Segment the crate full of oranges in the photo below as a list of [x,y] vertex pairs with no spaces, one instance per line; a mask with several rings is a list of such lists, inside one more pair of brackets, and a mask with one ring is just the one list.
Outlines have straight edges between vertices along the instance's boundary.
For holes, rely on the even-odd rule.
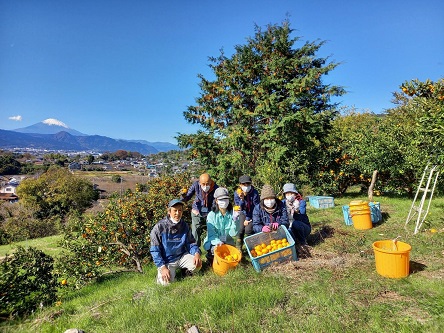
[[284,226],[280,226],[276,231],[266,233],[262,232],[247,237],[243,240],[246,246],[254,268],[259,272],[264,268],[273,264],[278,264],[285,261],[293,260],[297,260],[297,256],[295,247],[295,243],[291,235]]

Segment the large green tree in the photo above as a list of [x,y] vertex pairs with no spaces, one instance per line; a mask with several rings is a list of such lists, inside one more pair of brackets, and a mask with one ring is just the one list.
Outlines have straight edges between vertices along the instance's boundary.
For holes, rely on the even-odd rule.
[[7,152],[0,151],[0,174],[11,175],[17,174],[20,173],[21,165],[15,158],[14,154]]
[[291,36],[293,32],[288,21],[284,21],[282,25],[268,25],[264,30],[256,25],[254,37],[247,39],[246,45],[236,45],[234,54],[228,58],[222,50],[219,56],[210,58],[210,67],[214,74],[214,79],[207,79],[199,74],[201,92],[194,105],[188,107],[184,114],[185,119],[191,123],[200,125],[202,129],[193,134],[179,134],[177,138],[180,146],[186,148],[215,176],[220,184],[232,185],[243,172],[257,177],[257,181],[261,183],[275,181],[280,183],[287,180],[298,181],[307,180],[312,171],[319,167],[318,156],[321,152],[323,140],[332,120],[336,114],[335,106],[330,97],[342,95],[345,91],[342,87],[326,84],[322,78],[338,65],[316,55],[324,42],[310,42],[300,43],[300,38]]
[[76,176],[70,173],[67,169],[55,166],[54,165],[36,179],[28,178],[21,182],[17,189],[17,194],[23,204],[37,208],[37,218],[48,218],[54,216],[63,217],[69,212],[73,210],[82,212],[87,208],[91,206],[92,202],[98,198],[98,193],[94,190],[91,182],[85,179]]

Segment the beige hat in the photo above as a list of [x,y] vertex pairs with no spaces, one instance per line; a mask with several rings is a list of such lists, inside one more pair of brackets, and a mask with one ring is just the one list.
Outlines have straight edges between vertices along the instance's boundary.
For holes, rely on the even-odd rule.
[[214,198],[219,199],[229,199],[229,193],[227,189],[222,187],[218,187],[215,191],[214,194]]
[[276,197],[274,190],[271,185],[267,185],[267,184],[262,187],[260,198],[262,200],[266,198],[269,198]]

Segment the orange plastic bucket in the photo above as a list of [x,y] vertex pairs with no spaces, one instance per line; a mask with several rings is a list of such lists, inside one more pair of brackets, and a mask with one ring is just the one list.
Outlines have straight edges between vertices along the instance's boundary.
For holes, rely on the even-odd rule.
[[373,228],[371,217],[371,211],[367,201],[355,200],[350,202],[349,207],[350,211],[350,215],[352,219],[354,228],[360,230],[365,230]]
[[[214,273],[220,276],[225,275],[228,271],[236,268],[242,257],[241,253],[236,247],[226,244],[216,247],[214,252],[213,269]],[[231,261],[224,259],[228,255],[232,255],[230,256],[236,255],[238,259]]]
[[381,240],[373,243],[373,248],[375,256],[376,269],[377,273],[385,277],[394,278],[402,278],[409,275],[409,261],[411,246],[406,243],[398,241],[396,243],[392,240]]

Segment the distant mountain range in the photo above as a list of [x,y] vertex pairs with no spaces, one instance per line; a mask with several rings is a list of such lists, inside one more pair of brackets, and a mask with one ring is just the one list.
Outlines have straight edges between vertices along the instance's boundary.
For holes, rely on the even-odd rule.
[[150,142],[143,140],[131,140],[113,139],[105,136],[93,135],[87,135],[73,129],[71,129],[62,122],[55,119],[47,119],[43,121],[27,127],[17,129],[12,131],[0,129],[0,148],[29,148],[55,150],[86,151],[105,152],[113,152],[119,150],[124,150],[138,152],[144,155],[180,149],[176,145],[166,142]]

